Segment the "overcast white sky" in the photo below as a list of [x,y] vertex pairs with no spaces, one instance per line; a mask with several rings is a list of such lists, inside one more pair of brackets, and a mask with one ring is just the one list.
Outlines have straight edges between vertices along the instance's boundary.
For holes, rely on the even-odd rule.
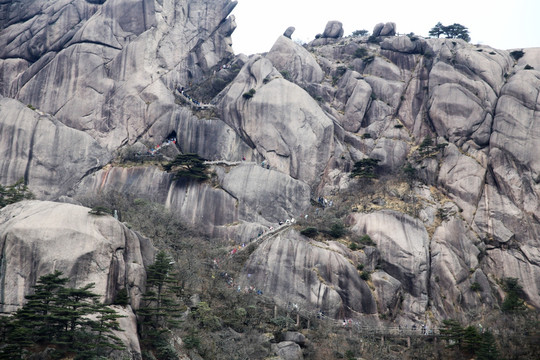
[[308,42],[314,39],[316,34],[323,32],[326,24],[329,20],[337,20],[343,23],[345,35],[349,35],[355,30],[365,29],[371,31],[378,22],[396,22],[398,33],[408,33],[413,32],[418,35],[427,36],[430,29],[439,21],[444,25],[458,23],[468,27],[472,43],[488,45],[498,49],[507,49],[533,47],[540,47],[540,0],[391,0],[237,0],[238,4],[232,13],[236,19],[237,27],[232,36],[234,53],[254,54],[269,51],[276,39],[290,26],[297,28],[292,36],[293,40]]

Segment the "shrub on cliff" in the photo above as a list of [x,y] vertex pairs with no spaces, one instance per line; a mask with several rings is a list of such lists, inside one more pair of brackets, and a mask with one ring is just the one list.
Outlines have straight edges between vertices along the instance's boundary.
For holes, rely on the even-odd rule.
[[525,54],[523,50],[517,50],[510,52],[510,54],[516,61],[520,59],[520,58],[524,56],[524,54]]
[[193,153],[189,153],[185,154],[181,154],[177,155],[175,159],[168,163],[163,166],[166,171],[174,173],[174,180],[185,178],[199,180],[204,180],[208,179],[208,175],[206,174],[207,166],[204,162],[205,160],[198,155]]
[[526,307],[522,298],[524,296],[523,293],[522,286],[518,282],[518,278],[504,278],[502,281],[502,286],[507,295],[504,300],[501,307],[502,311],[507,312],[513,312],[525,310]]
[[29,190],[23,179],[22,178],[12,185],[4,186],[0,185],[0,208],[1,208],[10,204],[27,199],[31,199],[35,197]]
[[253,89],[251,89],[247,92],[243,94],[243,98],[247,100],[252,98],[255,95],[256,91],[256,90],[252,88]]
[[365,158],[355,163],[352,171],[350,175],[351,178],[355,177],[366,178],[376,178],[376,169],[380,160],[376,159],[369,158]]

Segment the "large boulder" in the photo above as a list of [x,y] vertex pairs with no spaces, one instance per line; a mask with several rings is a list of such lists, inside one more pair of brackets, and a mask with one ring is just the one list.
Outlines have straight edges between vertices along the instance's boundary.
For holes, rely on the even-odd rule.
[[379,36],[395,36],[396,32],[396,24],[392,22],[386,22],[380,32]]
[[295,27],[291,27],[293,26],[289,27],[286,30],[283,34],[283,36],[284,36],[290,39],[295,30]]
[[278,356],[278,360],[300,360],[304,359],[300,346],[294,342],[290,341],[283,341],[272,345],[272,349]]
[[324,74],[321,68],[312,54],[307,51],[306,49],[295,42],[284,36],[280,36],[266,56],[272,63],[282,74],[286,72],[292,81],[299,83],[318,83],[322,81]]
[[340,38],[344,35],[343,25],[341,22],[337,21],[329,21],[326,25],[324,31],[322,35],[322,38],[333,38],[335,39]]
[[272,168],[312,185],[318,182],[329,158],[333,142],[333,123],[318,105],[316,101],[300,87],[283,79],[268,59],[255,57],[240,71],[236,78],[224,91],[218,105],[224,120],[232,127],[260,154],[269,161]]
[[89,214],[89,208],[74,205],[33,200],[20,202],[6,207],[0,210],[0,247],[4,249],[0,257],[3,267],[0,285],[0,296],[2,300],[0,312],[9,313],[20,308],[38,279],[57,270],[62,272],[69,280],[68,287],[82,287],[90,283],[95,283],[93,291],[100,296],[100,301],[109,304],[113,302],[119,290],[124,288],[128,290],[131,306],[119,310],[119,314],[128,316],[119,322],[124,331],[118,334],[134,357],[140,357],[140,350],[132,307],[138,309],[142,294],[145,290],[146,273],[145,269],[153,260],[155,250],[147,239],[130,230],[111,216],[98,216]]
[[273,298],[280,305],[288,305],[288,302],[296,304],[300,311],[315,313],[322,310],[325,314],[332,317],[351,316],[353,312],[368,315],[376,313],[377,308],[373,294],[365,281],[361,279],[359,274],[348,255],[346,250],[340,245],[333,243],[326,245],[308,239],[291,229],[276,234],[263,240],[247,262],[240,281],[243,286],[252,286],[263,291],[264,294]]
[[0,239],[3,250],[2,261],[5,265],[5,269],[0,290],[4,299],[0,309],[4,312],[13,311],[24,303],[24,296],[28,293],[39,277],[57,270],[61,271],[70,279],[69,286],[80,287],[91,282],[95,283],[94,291],[102,296],[102,301],[109,303],[113,301],[118,291],[122,288],[128,289],[133,307],[138,308],[145,281],[145,267],[153,261],[154,251],[150,241],[131,231],[111,216],[98,216],[89,214],[89,208],[70,204],[33,200],[17,203],[3,208],[0,212]]
[[381,36],[394,36],[396,33],[396,24],[392,22],[387,22],[389,23],[380,23],[376,24],[373,30],[372,35],[376,37]]

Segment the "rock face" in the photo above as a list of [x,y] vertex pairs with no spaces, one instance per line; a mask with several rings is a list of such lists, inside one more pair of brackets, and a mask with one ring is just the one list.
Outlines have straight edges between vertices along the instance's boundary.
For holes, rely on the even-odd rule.
[[[174,102],[170,91],[177,85],[187,86],[191,82],[197,82],[226,56],[232,55],[230,36],[235,27],[234,18],[227,17],[237,3],[232,1],[183,1],[121,0],[89,3],[83,0],[62,1],[62,6],[52,6],[48,3],[35,2],[21,14],[19,1],[3,10],[10,22],[0,35],[0,68],[4,78],[0,85],[0,94],[18,99],[56,117],[65,124],[87,132],[110,148],[138,138],[155,121],[166,114]],[[138,54],[150,54],[143,58]]]
[[326,25],[324,31],[322,35],[323,38],[340,38],[344,35],[343,25],[341,22],[337,21],[329,21]]
[[[387,273],[387,279],[396,279],[401,285],[406,295],[402,305],[407,309],[405,313],[422,314],[427,305],[428,295],[429,257],[429,239],[428,234],[422,223],[403,214],[383,211],[375,213],[362,215],[355,214],[351,220],[351,230],[360,235],[368,234],[375,243],[380,257],[378,261],[383,271]],[[395,258],[399,258],[400,262],[394,262]]]
[[376,310],[375,300],[365,281],[361,279],[356,269],[349,260],[349,256],[344,248],[338,244],[330,244],[326,246],[321,246],[303,237],[293,230],[287,230],[274,236],[264,240],[250,258],[247,264],[241,281],[244,286],[252,286],[262,290],[264,294],[287,294],[286,297],[275,297],[280,304],[294,303],[305,313],[315,314],[319,311],[323,311],[327,316],[342,318],[351,316],[351,312],[358,312],[366,314],[374,314]]
[[[33,200],[16,203],[0,210],[0,239],[2,270],[0,289],[1,304],[0,311],[4,313],[14,311],[23,304],[25,296],[40,277],[58,270],[62,272],[69,280],[68,286],[81,287],[90,283],[96,283],[93,291],[102,296],[101,301],[111,303],[120,289],[126,288],[130,296],[131,306],[136,309],[139,305],[141,296],[144,291],[146,276],[145,268],[153,261],[154,249],[148,240],[133,232],[110,216],[97,216],[87,213],[90,209],[75,205]],[[124,338],[128,349],[136,352],[139,347],[137,337],[130,331]],[[126,330],[135,330],[131,324],[135,317],[130,309],[124,311],[130,318],[124,320]]]
[[58,121],[53,117],[38,111],[34,111],[15,100],[7,98],[0,97],[0,153],[4,155],[0,159],[0,184],[7,184],[13,183],[22,178],[30,185],[33,193],[41,199],[55,199],[71,192],[81,178],[109,162],[112,156],[95,141],[92,137],[85,133],[68,127]]
[[313,56],[308,51],[298,44],[282,35],[276,42],[265,58],[269,59],[277,70],[288,75],[289,79],[297,83],[317,83],[321,82],[324,76],[323,72]]
[[[461,318],[482,304],[484,312],[498,308],[503,294],[498,284],[503,277],[518,277],[528,304],[539,309],[540,160],[537,155],[540,144],[539,49],[523,49],[523,56],[454,39],[426,39],[416,36],[397,36],[395,23],[378,23],[372,32],[381,45],[362,37],[343,37],[342,23],[331,21],[318,39],[303,47],[290,40],[292,29],[279,37],[266,56],[234,57],[230,37],[236,23],[229,15],[237,2],[227,0],[193,1],[114,0],[104,1],[67,0],[63,1],[0,1],[0,162],[0,183],[6,185],[22,177],[39,200],[88,198],[109,191],[132,194],[161,203],[190,223],[196,224],[215,240],[249,241],[264,228],[306,213],[314,214],[323,228],[329,213],[348,225],[349,234],[336,241],[322,235],[318,242],[300,235],[301,225],[264,238],[247,262],[241,280],[268,293],[280,304],[294,302],[307,311],[324,310],[328,315],[378,318],[379,314],[399,323],[421,322],[431,313],[435,322],[448,317]],[[70,273],[75,282],[98,279],[105,300],[120,286],[119,273],[131,276],[141,270],[146,256],[129,252],[141,239],[110,218],[91,218],[82,207],[45,202],[26,202],[2,210],[2,242],[23,254],[19,265],[6,257],[6,280],[16,285],[2,287],[14,310],[38,276],[56,267]],[[207,182],[174,181],[158,164],[116,166],[111,160],[124,151],[139,150],[142,155],[171,136],[178,140],[167,155],[195,152],[211,162],[212,180]],[[67,261],[41,245],[46,242],[58,247],[53,234],[60,239],[95,239],[77,245],[77,256]],[[368,158],[377,159],[376,180],[362,181],[348,177],[355,162]],[[309,201],[321,197],[347,206],[323,207]],[[371,239],[360,252],[351,249],[365,234]],[[52,215],[65,219],[66,213],[77,218],[62,227]],[[136,271],[124,259],[138,256]],[[118,269],[105,280],[105,269]],[[102,239],[115,234],[111,244]]]
[[[189,222],[197,225],[208,235],[219,237],[223,236],[245,241],[257,234],[261,224],[270,225],[293,218],[306,211],[309,206],[310,190],[307,184],[280,173],[248,162],[239,164],[226,171],[216,165],[214,169],[221,188],[216,188],[207,183],[202,183],[191,181],[173,181],[172,176],[155,167],[142,166],[129,168],[115,167],[108,167],[85,178],[79,187],[78,198],[83,199],[97,193],[105,194],[117,192],[162,203]],[[232,224],[242,222],[241,228],[253,228],[246,234],[239,230],[236,236]]]
[[[263,158],[268,160],[271,167],[311,185],[316,183],[328,160],[333,142],[333,127],[332,122],[309,95],[299,87],[283,79],[269,60],[255,57],[245,65],[236,78],[228,87],[218,105],[224,121],[237,131]],[[255,92],[251,98],[245,96],[252,88]]]

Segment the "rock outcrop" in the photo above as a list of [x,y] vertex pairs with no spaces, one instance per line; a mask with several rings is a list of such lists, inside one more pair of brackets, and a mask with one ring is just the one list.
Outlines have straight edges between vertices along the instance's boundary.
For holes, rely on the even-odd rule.
[[343,24],[339,21],[329,21],[326,25],[324,31],[322,35],[322,38],[333,38],[335,39],[340,38],[344,35]]
[[[317,182],[329,158],[333,142],[333,123],[313,99],[302,89],[296,85],[285,80],[267,59],[254,57],[244,67],[233,82],[224,90],[224,94],[218,105],[224,121],[237,131],[245,141],[253,147],[275,169],[314,186]],[[251,91],[252,95],[243,96]]]
[[372,34],[374,37],[383,36],[395,36],[396,32],[396,24],[392,22],[387,22],[389,23],[380,23],[376,24],[373,30]]
[[[384,211],[365,215],[355,214],[351,220],[351,230],[360,235],[368,235],[376,244],[379,257],[378,261],[382,270],[386,272],[388,278],[398,280],[404,291],[404,298],[402,306],[406,309],[406,313],[420,315],[426,310],[428,298],[429,254],[429,236],[424,226],[421,222],[402,214]],[[400,258],[399,262],[392,260]]]
[[102,167],[110,161],[112,155],[103,148],[89,135],[82,131],[76,130],[64,125],[55,118],[37,110],[33,110],[17,101],[12,99],[0,97],[0,151],[2,155],[0,159],[0,184],[11,184],[22,178],[30,186],[33,193],[40,198],[56,200],[63,195],[70,194],[81,179],[90,173]]
[[298,44],[282,35],[276,42],[265,57],[271,61],[273,65],[281,74],[285,74],[287,79],[301,84],[312,83],[317,83],[321,82],[324,76],[323,71],[315,59],[308,51]]
[[293,26],[289,27],[286,30],[283,34],[283,36],[284,36],[290,39],[295,30],[296,30],[295,27],[291,27]]
[[111,216],[97,216],[89,214],[89,208],[74,205],[33,200],[13,204],[0,210],[0,240],[2,271],[0,286],[0,311],[4,313],[14,311],[24,303],[24,298],[40,277],[59,270],[69,279],[68,287],[82,287],[90,283],[96,284],[93,291],[101,296],[101,301],[109,304],[113,302],[119,290],[124,288],[128,290],[131,306],[119,312],[128,316],[122,323],[127,331],[123,338],[130,351],[141,353],[133,324],[134,316],[131,307],[138,309],[145,287],[146,277],[146,267],[153,262],[154,249],[149,240],[131,231]]
[[[331,243],[327,245],[319,244],[304,237],[293,230],[286,230],[264,240],[250,258],[246,265],[241,282],[245,286],[251,286],[262,290],[264,294],[269,294],[281,305],[292,303],[296,304],[303,313],[315,315],[318,311],[322,311],[329,316],[338,318],[349,317],[354,313],[375,314],[377,309],[375,299],[366,282],[360,278],[358,271],[351,263],[346,249],[338,243]],[[277,296],[273,294],[288,294],[285,296]]]
[[[470,44],[458,39],[427,39],[417,36],[397,36],[395,23],[377,23],[371,37],[343,37],[342,23],[330,21],[321,36],[303,47],[292,41],[290,27],[265,56],[233,56],[230,37],[236,21],[229,15],[237,2],[226,0],[162,1],[140,0],[92,1],[68,0],[41,2],[13,1],[0,7],[0,184],[12,183],[22,177],[38,199],[72,201],[113,191],[157,201],[217,240],[249,241],[277,222],[314,212],[323,228],[329,213],[346,222],[351,232],[336,241],[322,235],[318,242],[299,235],[300,227],[289,227],[263,239],[248,260],[241,276],[243,284],[257,286],[281,305],[293,301],[306,311],[324,310],[329,315],[377,318],[379,314],[401,323],[420,322],[432,313],[434,323],[448,317],[459,318],[483,304],[483,311],[495,310],[502,300],[501,278],[518,277],[528,306],[540,308],[540,255],[537,236],[540,232],[540,161],[538,157],[540,100],[539,49],[523,49],[523,54]],[[129,277],[141,273],[146,251],[125,254],[143,241],[111,218],[91,218],[82,207],[45,202],[24,202],[1,211],[4,249],[11,247],[22,253],[18,265],[5,257],[4,297],[13,311],[38,276],[55,267],[72,274],[75,281],[97,280],[104,298],[109,301],[120,284],[120,272]],[[111,160],[120,153],[134,149],[142,154],[171,137],[178,139],[166,156],[194,152],[211,162],[212,179],[206,182],[176,181],[158,163],[122,164]],[[378,161],[374,180],[359,181],[348,177],[355,163],[367,157]],[[66,261],[64,247],[56,255],[40,245],[46,241],[58,247],[56,238],[76,242],[77,256]],[[365,234],[373,241],[357,252],[352,245]],[[345,206],[326,207],[323,197]],[[75,218],[64,225],[57,222],[67,214]],[[294,358],[299,346],[286,343]],[[135,269],[124,260],[137,257]],[[107,269],[116,269],[112,278],[105,276]]]

